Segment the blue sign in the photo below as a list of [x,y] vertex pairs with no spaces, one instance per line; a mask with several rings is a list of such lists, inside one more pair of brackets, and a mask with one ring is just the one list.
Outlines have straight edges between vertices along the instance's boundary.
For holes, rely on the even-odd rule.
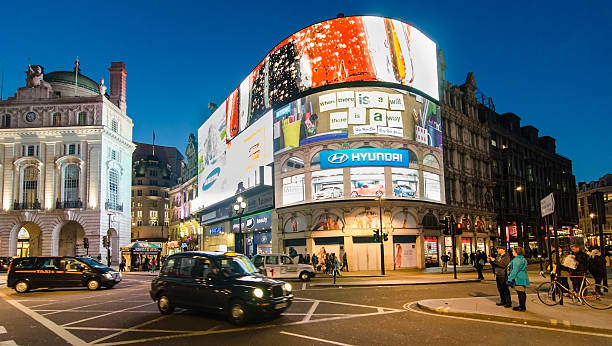
[[242,222],[242,225],[239,224],[239,219],[234,219],[232,222],[232,232],[239,233],[241,229],[243,232],[252,230],[263,229],[269,229],[271,226],[271,215],[270,211],[266,211],[261,213],[245,216],[241,218]]
[[329,151],[322,151],[320,154],[320,165],[321,169],[337,168],[344,167],[377,166],[386,166],[409,167],[410,155],[410,151],[405,149],[366,148],[360,149],[352,149]]
[[223,232],[223,227],[214,227],[209,229],[209,233],[210,235],[214,235],[219,234]]

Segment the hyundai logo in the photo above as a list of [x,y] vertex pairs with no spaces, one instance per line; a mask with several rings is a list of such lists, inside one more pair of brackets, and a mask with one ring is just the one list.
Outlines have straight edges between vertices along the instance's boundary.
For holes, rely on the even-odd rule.
[[347,154],[343,153],[335,153],[328,157],[328,162],[334,164],[341,164],[347,161],[348,159],[349,158]]

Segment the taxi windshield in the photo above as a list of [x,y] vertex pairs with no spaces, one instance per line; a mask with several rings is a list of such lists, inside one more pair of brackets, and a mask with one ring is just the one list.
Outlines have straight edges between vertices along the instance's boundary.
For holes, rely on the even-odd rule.
[[88,257],[80,257],[77,259],[93,267],[104,267],[106,266],[92,258]]
[[229,276],[237,276],[252,275],[258,273],[257,269],[247,257],[243,255],[237,255],[239,256],[226,257],[220,260],[222,270],[223,269]]

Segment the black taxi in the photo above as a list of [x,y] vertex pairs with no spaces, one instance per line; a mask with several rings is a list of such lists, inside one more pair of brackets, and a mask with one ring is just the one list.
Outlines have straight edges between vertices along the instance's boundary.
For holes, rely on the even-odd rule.
[[88,257],[46,257],[42,256],[40,257],[21,257],[13,259],[9,267],[7,279],[7,287],[14,288],[17,293],[24,293],[32,289],[45,288],[87,287],[90,290],[96,290],[101,286],[110,288],[122,280],[121,274],[106,266]]
[[260,316],[277,317],[291,305],[293,297],[291,284],[267,278],[259,273],[253,264],[246,256],[231,252],[183,252],[169,256],[160,271],[159,276],[154,279],[151,284],[150,296],[157,304],[159,311],[163,314],[171,314],[176,307],[225,313],[231,322],[238,325],[243,325],[253,318]]

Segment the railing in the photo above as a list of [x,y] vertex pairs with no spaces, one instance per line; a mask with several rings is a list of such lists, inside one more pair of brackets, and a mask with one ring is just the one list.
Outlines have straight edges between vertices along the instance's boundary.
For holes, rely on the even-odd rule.
[[83,206],[83,204],[81,200],[77,200],[75,201],[63,201],[65,202],[56,201],[56,209],[63,209],[78,208],[82,208]]
[[38,209],[41,209],[41,205],[39,201],[37,200],[33,201],[35,202],[24,202],[18,203],[20,202],[14,202],[14,206],[13,209],[16,210]]
[[118,203],[107,201],[105,204],[106,211],[107,210],[113,210],[123,212],[123,205],[122,203]]

